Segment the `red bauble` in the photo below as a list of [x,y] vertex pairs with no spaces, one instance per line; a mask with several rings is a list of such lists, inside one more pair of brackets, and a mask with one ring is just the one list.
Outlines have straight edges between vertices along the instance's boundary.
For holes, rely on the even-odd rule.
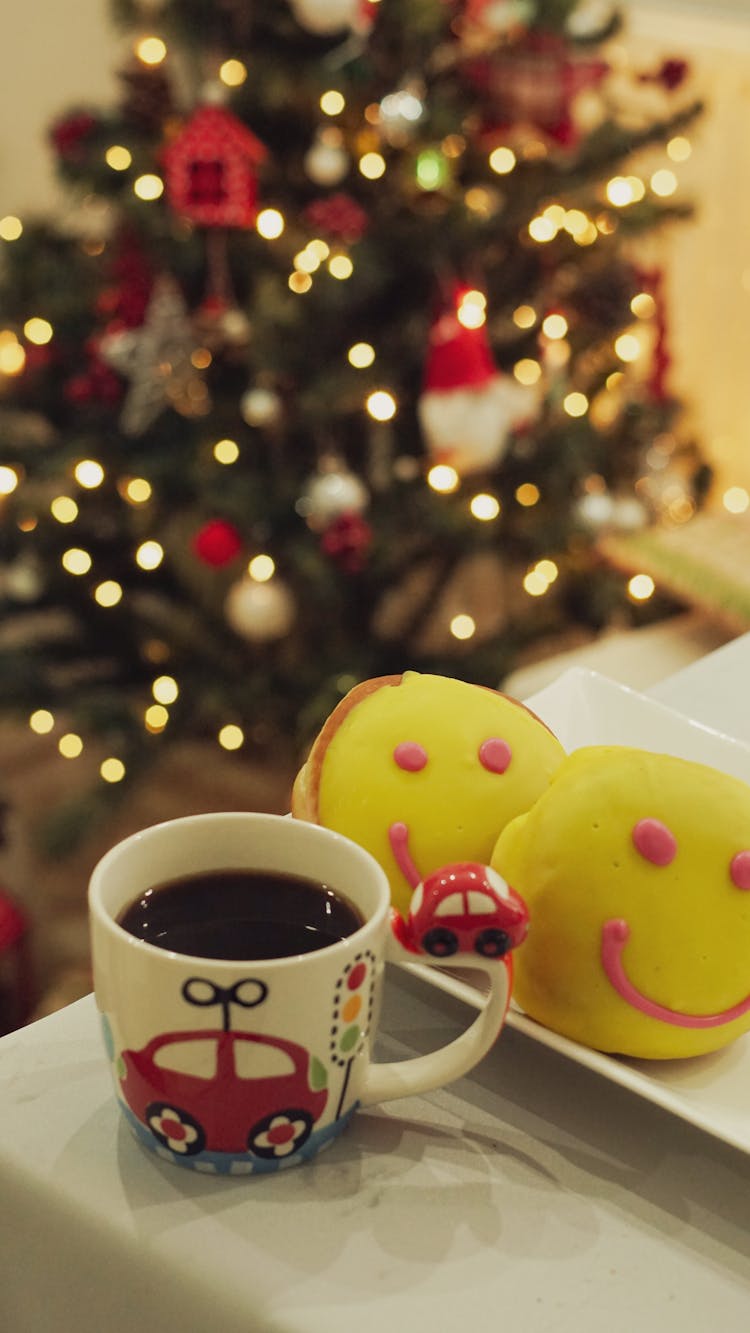
[[257,168],[267,155],[265,147],[238,118],[222,107],[209,105],[198,108],[164,152],[165,186],[170,205],[180,215],[207,227],[251,227],[256,219]]
[[344,571],[351,574],[359,573],[363,569],[366,555],[372,541],[372,529],[360,514],[349,511],[339,515],[326,530],[321,539],[321,549]]
[[94,129],[97,123],[94,117],[88,112],[75,112],[56,122],[49,131],[49,136],[57,152],[61,158],[72,161],[83,156],[85,149],[85,141]]
[[217,568],[229,563],[239,555],[243,546],[242,538],[236,528],[226,520],[216,519],[207,522],[194,536],[192,546],[194,553],[206,564]]

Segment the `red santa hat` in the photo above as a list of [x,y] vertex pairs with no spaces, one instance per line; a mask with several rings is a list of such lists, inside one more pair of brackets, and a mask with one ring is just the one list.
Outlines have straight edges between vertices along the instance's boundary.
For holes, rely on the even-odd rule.
[[418,405],[418,415],[425,444],[433,461],[447,463],[462,475],[491,468],[502,458],[512,431],[533,415],[538,401],[536,393],[499,372],[494,362],[483,317],[466,319],[467,300],[473,311],[482,309],[481,303],[469,296],[467,289],[456,288],[450,305],[435,321],[430,332],[422,393]]

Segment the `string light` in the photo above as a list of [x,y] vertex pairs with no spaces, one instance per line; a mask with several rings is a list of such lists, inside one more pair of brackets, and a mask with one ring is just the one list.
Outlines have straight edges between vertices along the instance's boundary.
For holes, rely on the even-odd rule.
[[514,378],[521,384],[527,386],[531,386],[539,382],[542,374],[542,368],[539,362],[530,358],[523,358],[514,364],[513,369]]
[[278,239],[283,233],[285,226],[285,220],[281,212],[277,209],[268,207],[260,211],[257,216],[255,225],[258,232],[264,239]]
[[584,416],[588,410],[589,405],[589,401],[586,395],[579,391],[573,391],[565,396],[563,403],[563,408],[566,414],[574,418],[579,418]]
[[545,318],[542,325],[542,329],[546,337],[553,340],[561,339],[565,337],[568,331],[568,323],[565,317],[558,313],[552,313]]
[[237,442],[229,438],[218,441],[213,448],[213,455],[217,462],[223,465],[230,465],[236,462],[239,457],[240,450]]
[[463,294],[457,309],[457,319],[462,326],[467,329],[479,329],[486,321],[486,298],[483,293],[477,290],[469,290]]
[[529,570],[523,580],[523,587],[527,594],[533,597],[543,596],[547,592],[549,585],[548,580],[536,569]]
[[257,582],[267,582],[273,577],[276,567],[273,559],[269,554],[262,553],[253,557],[249,562],[247,571],[250,577]]
[[367,397],[365,404],[367,412],[375,420],[382,422],[390,421],[396,414],[397,405],[393,396],[385,390],[376,390]]
[[517,159],[515,153],[508,147],[502,146],[493,150],[490,154],[488,159],[490,168],[498,175],[506,175],[513,171],[517,163]]
[[152,704],[145,710],[144,719],[145,728],[152,734],[156,734],[164,730],[169,720],[169,714],[167,709],[161,704]]
[[291,290],[297,294],[303,294],[310,290],[312,286],[312,279],[309,274],[295,270],[289,277],[288,284]]
[[639,601],[644,601],[649,599],[653,594],[655,590],[655,583],[649,574],[640,573],[633,576],[629,581],[627,585],[628,594],[632,600]]
[[202,347],[198,347],[190,354],[190,362],[196,369],[205,370],[212,364],[213,358],[212,354],[208,348]]
[[140,39],[135,45],[135,53],[142,63],[152,67],[162,63],[167,54],[167,48],[165,42],[157,36],[147,36]]
[[19,476],[15,469],[7,465],[0,465],[0,495],[10,495],[17,488],[19,481]]
[[374,151],[369,151],[359,159],[358,166],[360,172],[367,180],[376,180],[381,178],[384,174],[386,170],[386,162],[382,154]]
[[52,731],[55,725],[55,720],[53,715],[49,710],[43,709],[39,709],[34,711],[29,718],[29,728],[36,734],[42,735],[47,734]]
[[0,373],[10,377],[20,374],[23,370],[26,362],[26,354],[24,348],[18,341],[16,334],[9,330],[1,330],[0,335]]
[[248,72],[246,67],[243,62],[236,58],[229,58],[222,63],[219,69],[219,79],[228,87],[236,88],[240,86],[246,81]]
[[526,330],[532,328],[537,322],[537,314],[532,306],[523,304],[515,309],[513,313],[513,321],[518,328]]
[[656,303],[653,297],[649,293],[643,292],[635,295],[630,302],[630,309],[635,316],[640,319],[648,319],[653,317],[656,312]]
[[653,193],[660,197],[667,197],[676,192],[678,185],[677,178],[673,172],[667,168],[663,168],[654,172],[650,179],[650,186]]
[[639,177],[633,176],[615,176],[607,183],[605,193],[609,203],[618,208],[625,208],[643,199],[645,192],[645,185]]
[[534,241],[540,244],[550,243],[557,234],[557,229],[551,219],[543,216],[537,216],[530,221],[528,229],[529,234]]
[[9,242],[19,239],[23,232],[23,226],[21,220],[14,215],[5,215],[0,221],[0,239]]
[[626,333],[619,336],[616,340],[614,345],[615,351],[619,359],[627,363],[631,363],[636,361],[640,355],[642,350],[640,341],[636,335],[631,333]]
[[319,105],[324,114],[332,117],[340,114],[344,110],[346,103],[343,95],[339,90],[331,89],[324,92],[320,98]]
[[123,594],[122,586],[116,580],[105,580],[94,588],[93,596],[97,603],[104,608],[109,608],[115,606],[121,601]]
[[135,560],[139,567],[145,570],[152,570],[158,567],[162,562],[164,555],[164,551],[161,545],[154,540],[148,540],[140,545],[137,549],[135,555]]
[[101,485],[104,479],[104,470],[100,463],[91,459],[85,459],[76,464],[74,471],[74,477],[81,487],[87,489],[94,489]]
[[328,258],[330,251],[330,247],[327,242],[320,238],[314,238],[307,244],[307,250],[318,258],[321,262]]
[[161,197],[164,190],[164,182],[158,175],[151,173],[147,173],[138,177],[133,184],[133,190],[136,196],[143,201],[153,201]]
[[460,480],[458,472],[448,464],[438,464],[430,468],[427,474],[427,481],[432,490],[442,494],[448,494],[456,490]]
[[348,361],[354,368],[361,369],[367,368],[372,365],[375,359],[375,349],[368,343],[361,342],[353,345],[349,349],[347,356]]
[[476,633],[476,624],[473,618],[465,612],[452,617],[450,624],[450,632],[457,640],[464,641],[470,639]]
[[539,489],[534,483],[527,482],[520,485],[515,492],[515,500],[523,507],[532,507],[538,503],[541,497]]
[[105,160],[107,164],[112,170],[120,172],[127,170],[132,163],[132,155],[129,149],[122,145],[112,145],[106,151],[105,156]]
[[151,498],[152,492],[151,484],[144,478],[136,477],[124,480],[118,487],[122,496],[130,503],[134,505],[142,505]]
[[54,519],[61,524],[69,524],[75,522],[79,512],[78,505],[72,497],[61,495],[53,499],[50,505],[50,511]]
[[161,675],[152,681],[152,694],[156,702],[163,705],[173,704],[179,696],[179,688],[177,682],[172,676],[166,675]]
[[477,520],[485,522],[491,521],[498,517],[500,510],[500,504],[496,497],[488,493],[478,493],[472,499],[470,503],[470,511]]
[[113,757],[108,757],[102,761],[99,771],[103,780],[109,783],[114,784],[120,781],[124,778],[126,770],[124,764],[119,758]]
[[47,320],[39,317],[32,317],[25,322],[24,327],[24,334],[28,341],[38,346],[43,346],[47,344],[51,341],[53,334],[53,327]]
[[438,149],[433,148],[425,150],[419,154],[416,163],[415,171],[417,186],[426,191],[432,191],[441,188],[446,182],[449,172],[448,163],[442,152]]
[[58,749],[61,755],[66,758],[76,758],[82,753],[84,746],[82,738],[77,733],[66,733],[60,737],[58,744]]
[[684,136],[676,136],[667,143],[666,150],[667,154],[672,161],[677,162],[684,162],[688,160],[692,154],[692,146],[689,140]]
[[80,548],[70,548],[61,555],[61,563],[67,572],[75,576],[81,576],[89,572],[92,566],[92,560],[90,554],[86,551]]
[[238,726],[234,724],[227,724],[221,728],[218,734],[218,741],[221,747],[228,751],[234,751],[239,749],[243,744],[245,739],[243,730]]
[[728,488],[724,493],[722,497],[722,502],[723,506],[729,513],[736,514],[745,513],[750,505],[750,496],[745,488],[737,485]]
[[353,264],[350,258],[345,255],[335,255],[330,260],[328,264],[328,268],[331,275],[338,280],[345,280],[349,278],[353,271]]

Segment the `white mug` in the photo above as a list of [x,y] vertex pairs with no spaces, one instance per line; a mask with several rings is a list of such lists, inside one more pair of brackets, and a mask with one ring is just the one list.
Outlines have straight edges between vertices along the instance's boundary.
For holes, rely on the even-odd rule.
[[[486,1005],[461,1036],[432,1053],[396,1063],[376,1063],[372,1055],[385,962],[415,963],[414,944],[404,948],[392,931],[389,885],[384,871],[371,855],[347,838],[323,827],[275,815],[245,812],[192,815],[148,827],[114,846],[93,869],[89,891],[95,993],[119,1105],[136,1138],[167,1160],[206,1172],[235,1175],[267,1172],[310,1159],[340,1133],[358,1107],[431,1090],[462,1076],[484,1056],[502,1030],[511,994],[511,957],[490,958],[454,952],[443,960],[420,953],[418,960],[430,966],[468,965],[486,970],[490,984]],[[313,952],[275,958],[224,960],[170,951],[131,934],[118,923],[118,916],[147,890],[200,872],[251,869],[300,876],[327,884],[355,907],[363,923],[346,937]]]

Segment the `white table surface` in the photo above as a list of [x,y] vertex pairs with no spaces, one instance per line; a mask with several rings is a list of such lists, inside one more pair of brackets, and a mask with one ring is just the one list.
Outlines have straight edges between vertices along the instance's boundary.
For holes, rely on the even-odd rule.
[[[750,1157],[509,1028],[474,1074],[438,1093],[359,1113],[347,1133],[314,1163],[270,1177],[215,1179],[162,1163],[140,1148],[119,1120],[101,1047],[93,999],[89,997],[0,1041],[0,1329],[5,1333],[346,1333],[384,1329],[391,1333],[490,1333],[510,1326],[522,1333],[709,1333],[745,1333],[750,1325]],[[429,1048],[471,1017],[459,1001],[401,973],[387,986],[382,1057],[394,1058]],[[692,682],[675,677],[683,707],[712,724],[744,704],[750,670],[750,634],[691,668]]]

